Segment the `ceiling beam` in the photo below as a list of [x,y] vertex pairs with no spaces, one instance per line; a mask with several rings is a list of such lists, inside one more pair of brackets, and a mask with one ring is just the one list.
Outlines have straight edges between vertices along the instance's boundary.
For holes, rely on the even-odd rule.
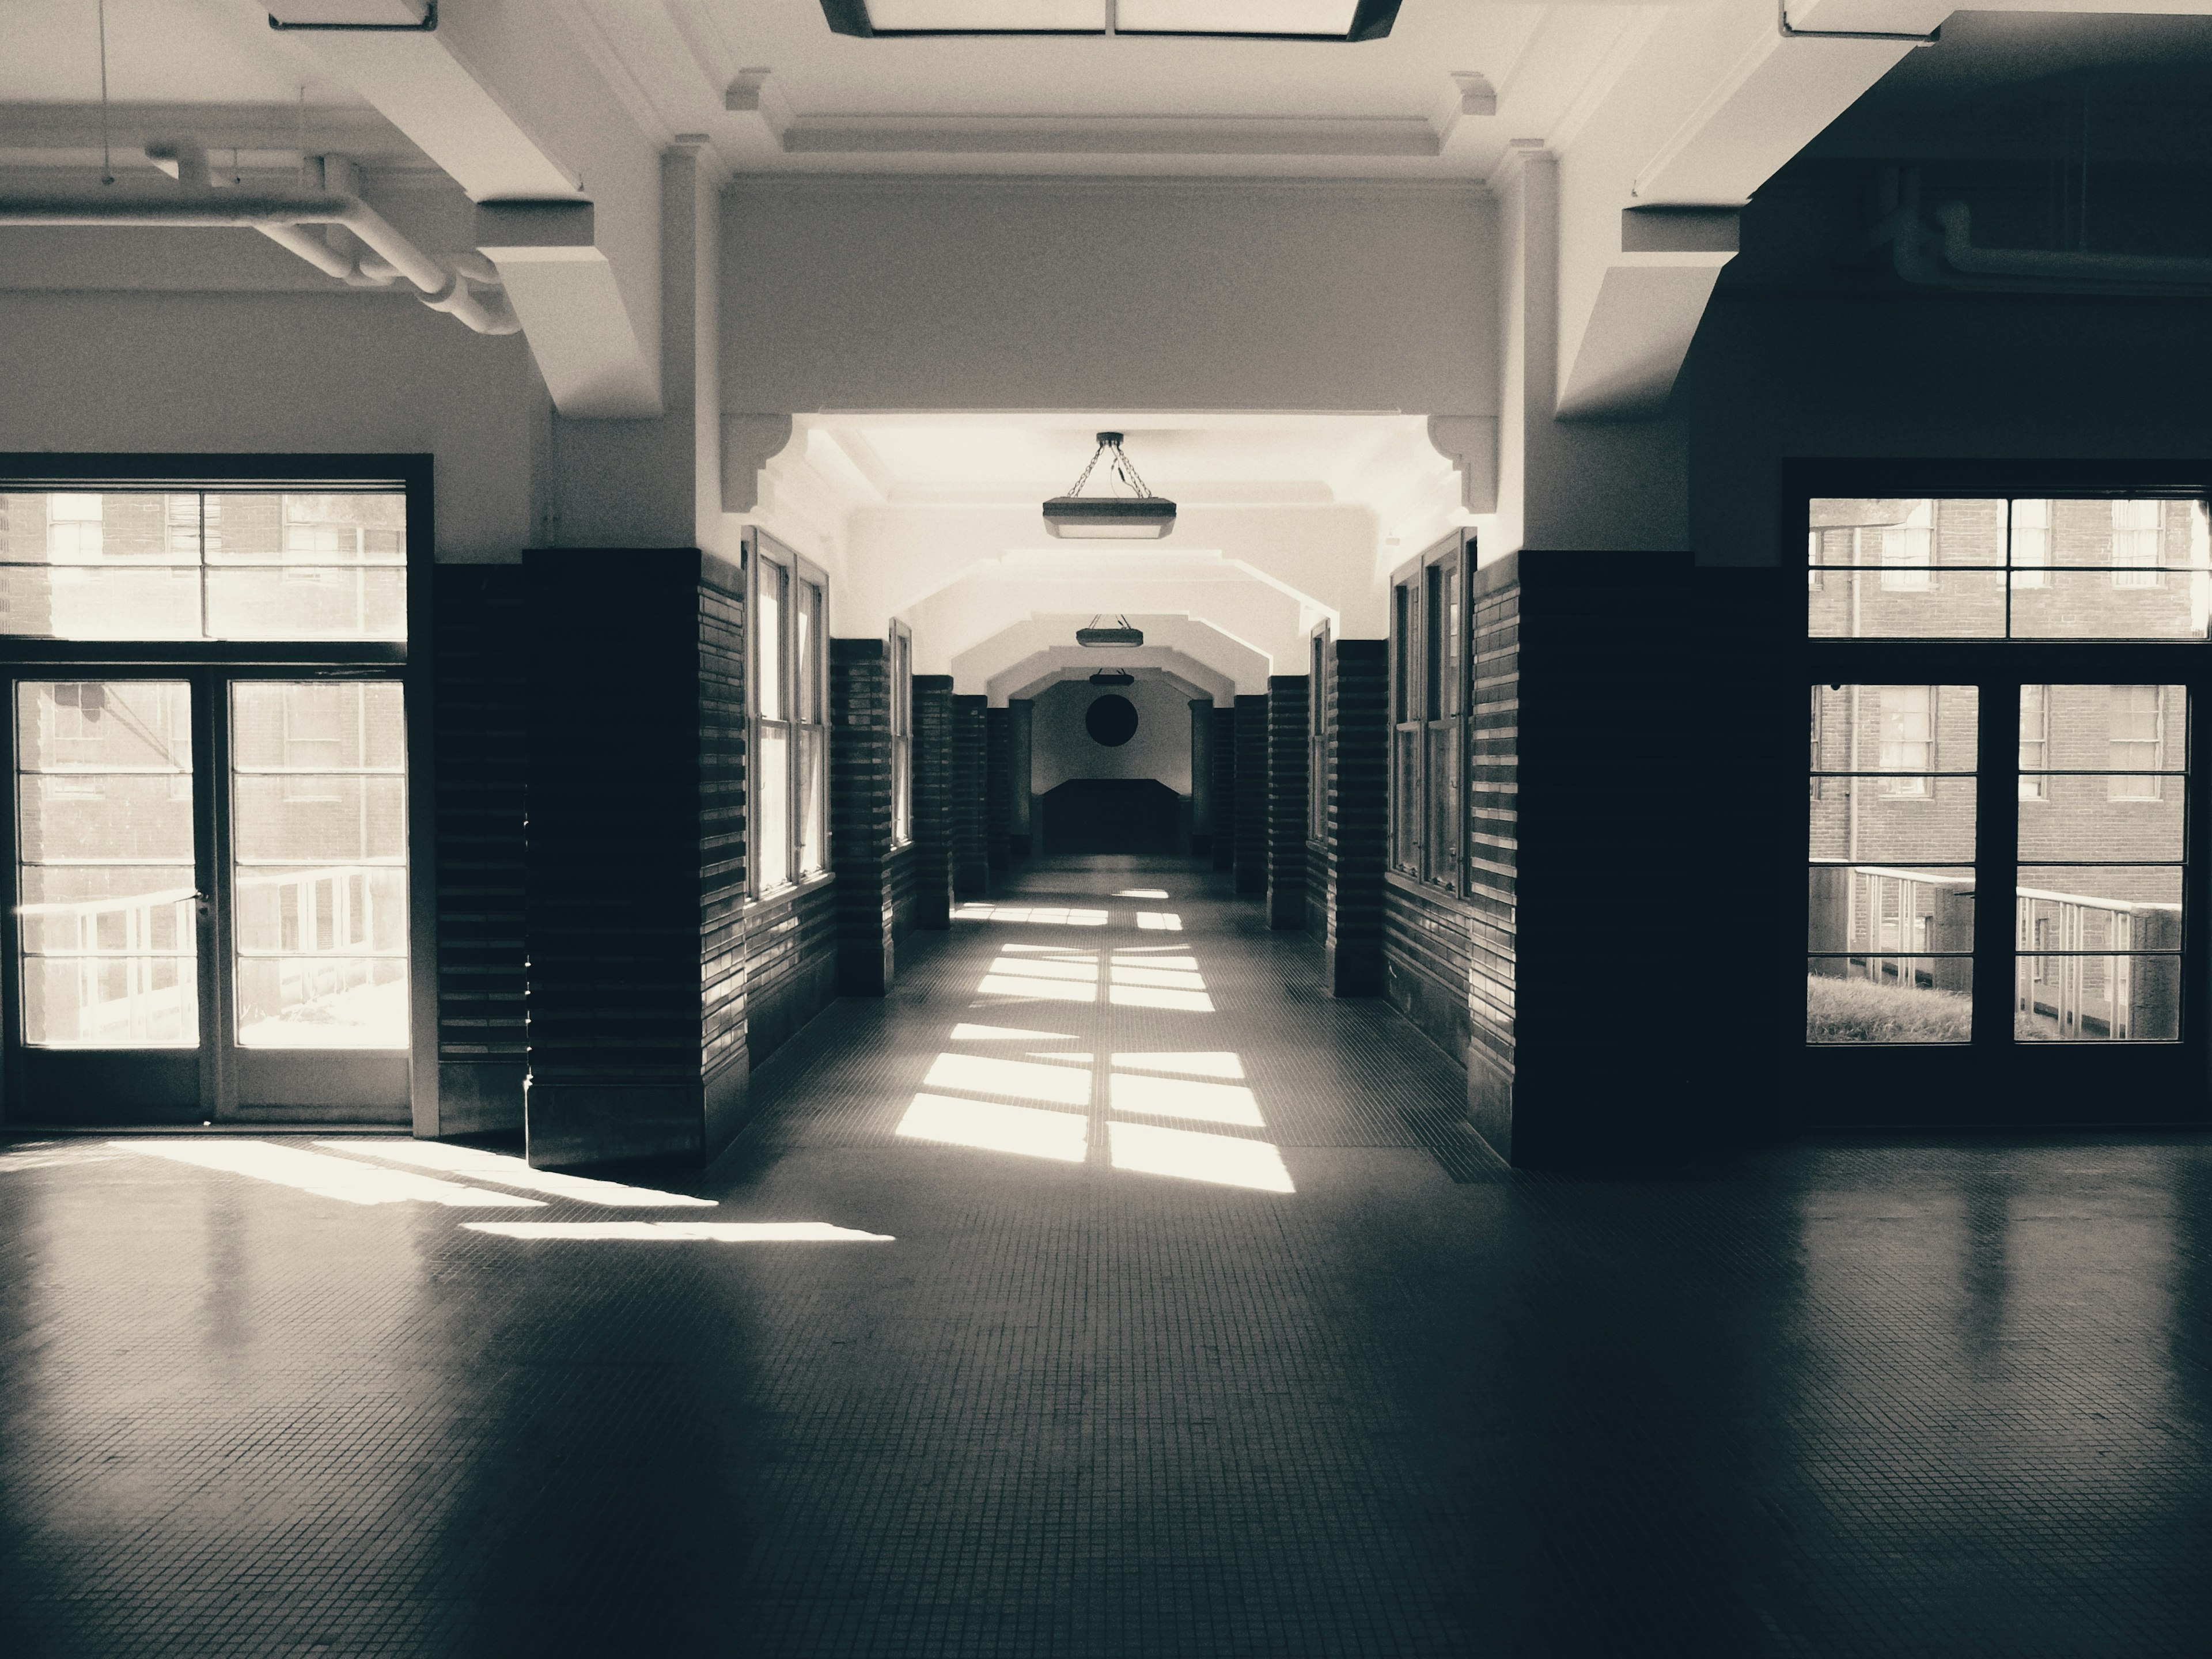
[[556,408],[568,418],[634,418],[662,413],[659,155],[575,39],[560,9],[453,5],[442,9],[435,32],[308,32],[292,35],[334,78],[353,88],[479,204],[478,248],[497,265]]

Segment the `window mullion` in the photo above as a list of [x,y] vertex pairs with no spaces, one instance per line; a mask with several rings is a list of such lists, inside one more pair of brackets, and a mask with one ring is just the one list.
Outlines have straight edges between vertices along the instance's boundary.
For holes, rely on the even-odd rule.
[[2019,818],[2019,679],[1983,680],[1978,690],[1979,716],[1976,763],[1976,915],[1974,919],[1972,1044],[1980,1048],[2011,1048],[2014,1023],[2016,905]]

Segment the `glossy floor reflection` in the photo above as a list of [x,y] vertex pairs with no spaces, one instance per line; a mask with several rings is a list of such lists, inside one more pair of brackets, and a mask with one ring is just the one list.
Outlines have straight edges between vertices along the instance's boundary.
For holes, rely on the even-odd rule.
[[1461,1075],[1380,1006],[1327,1000],[1313,948],[1168,860],[1036,867],[945,937],[917,943],[890,1000],[838,1006],[762,1072],[757,1127],[702,1178],[623,1170],[604,1182],[544,1182],[495,1158],[301,1134],[195,1155],[88,1139],[0,1148],[0,1652],[44,1655],[908,1656],[2196,1655],[2212,1644],[2212,1151],[2196,1140],[1820,1146],[1650,1180],[1555,1180],[1506,1173],[1454,1127]]

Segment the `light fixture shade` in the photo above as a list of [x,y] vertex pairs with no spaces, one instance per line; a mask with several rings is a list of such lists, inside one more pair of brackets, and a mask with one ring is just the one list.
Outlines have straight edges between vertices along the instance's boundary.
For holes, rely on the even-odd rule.
[[1132,648],[1143,645],[1144,635],[1140,629],[1130,625],[1123,619],[1118,627],[1087,627],[1077,629],[1075,637],[1079,646],[1094,648]]
[[1135,677],[1125,669],[1100,670],[1089,677],[1089,683],[1096,686],[1107,687],[1124,687],[1134,684]]
[[1043,516],[1048,531],[1056,538],[1080,539],[1162,539],[1173,530],[1176,510],[1175,502],[1154,495],[1132,498],[1063,496],[1043,502]]

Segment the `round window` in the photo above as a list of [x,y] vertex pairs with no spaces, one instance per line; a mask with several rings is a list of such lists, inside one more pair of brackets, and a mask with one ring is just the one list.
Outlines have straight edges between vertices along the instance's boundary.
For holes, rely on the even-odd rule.
[[1124,696],[1110,694],[1097,697],[1086,708],[1085,727],[1093,740],[1103,746],[1119,746],[1127,743],[1134,734],[1139,720],[1133,705]]

